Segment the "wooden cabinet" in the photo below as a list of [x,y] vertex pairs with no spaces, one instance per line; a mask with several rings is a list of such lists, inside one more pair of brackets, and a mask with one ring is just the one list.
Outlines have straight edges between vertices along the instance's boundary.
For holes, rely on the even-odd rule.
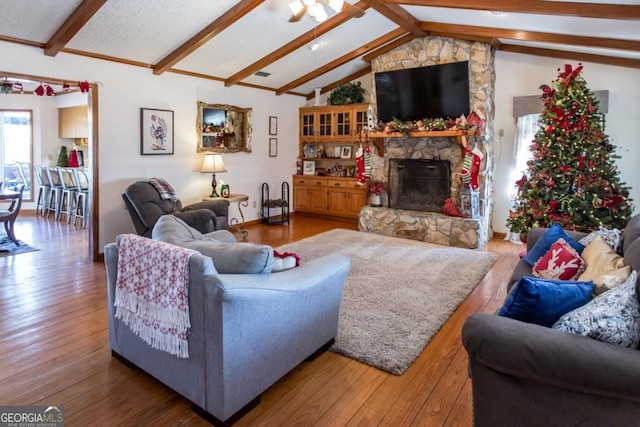
[[306,107],[300,109],[299,124],[299,157],[304,160],[314,162],[316,171],[321,175],[342,176],[352,177],[355,172],[356,152],[360,145],[361,130],[367,125],[367,113],[368,104],[342,105],[318,107]]
[[59,138],[88,138],[89,129],[88,122],[88,106],[77,106],[75,107],[62,108],[58,109],[59,119]]
[[333,216],[352,218],[358,218],[360,208],[367,204],[367,186],[357,186],[354,178],[318,176],[293,175],[293,180],[294,210],[298,212],[306,212],[327,214]]

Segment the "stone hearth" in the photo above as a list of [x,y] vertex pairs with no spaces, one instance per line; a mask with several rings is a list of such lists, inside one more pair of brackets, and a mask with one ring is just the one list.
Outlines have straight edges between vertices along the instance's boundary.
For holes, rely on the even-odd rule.
[[438,244],[471,249],[475,249],[482,246],[479,239],[481,226],[481,220],[477,219],[453,217],[438,213],[384,208],[366,207],[361,209],[359,220],[359,230],[388,236],[405,238]]

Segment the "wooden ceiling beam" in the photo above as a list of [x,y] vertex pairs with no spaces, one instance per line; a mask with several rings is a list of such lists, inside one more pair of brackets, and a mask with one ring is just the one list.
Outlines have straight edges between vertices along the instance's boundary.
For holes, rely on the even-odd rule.
[[[322,94],[329,92],[334,89],[345,83],[347,83],[357,79],[371,72],[371,68],[369,65],[349,75],[344,78],[337,81],[321,89]],[[306,97],[307,100],[313,99],[315,96],[315,90],[314,92],[307,94]]]
[[292,89],[297,87],[312,80],[318,76],[326,73],[350,61],[355,59],[372,50],[404,35],[406,32],[404,28],[398,28],[334,60],[281,87],[276,90],[276,95],[281,95],[288,92]]
[[[353,16],[347,12],[340,12],[311,30],[265,56],[226,79],[225,86],[227,87],[237,83],[243,79],[263,69],[269,65],[309,43],[318,37],[332,30],[353,18]],[[352,6],[367,10],[369,6],[361,1]]]
[[56,56],[64,47],[108,0],[83,0],[72,13],[58,29],[45,45],[43,53],[47,56]]
[[384,3],[411,6],[422,6],[491,11],[498,12],[525,13],[548,15],[555,15],[594,18],[627,20],[640,19],[640,6],[634,5],[568,2],[539,0],[384,0]]
[[152,66],[153,74],[158,75],[170,69],[171,67],[209,41],[224,30],[239,20],[266,0],[242,0],[227,11],[175,50],[171,52],[157,63]]
[[513,53],[517,53],[540,56],[566,59],[570,59],[582,62],[590,62],[630,68],[640,68],[640,60],[630,58],[614,57],[602,55],[574,52],[561,50],[547,49],[523,46],[502,43],[501,51]]
[[420,27],[420,22],[399,5],[392,4],[388,4],[381,0],[362,0],[378,12],[410,33],[417,37],[423,37],[427,35]]
[[560,34],[537,32],[533,31],[513,30],[494,28],[422,22],[421,27],[432,35],[435,33],[444,33],[457,34],[461,38],[468,36],[482,37],[490,39],[494,38],[560,44],[600,48],[628,50],[640,52],[640,41],[618,39],[590,37],[565,34]]

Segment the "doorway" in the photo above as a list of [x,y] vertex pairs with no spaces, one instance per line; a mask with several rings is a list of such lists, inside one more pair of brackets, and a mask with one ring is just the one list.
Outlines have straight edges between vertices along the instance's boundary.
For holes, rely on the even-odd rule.
[[[87,116],[89,132],[88,145],[88,154],[84,160],[89,169],[90,184],[88,201],[89,205],[88,243],[87,254],[89,259],[95,261],[101,260],[98,244],[99,226],[98,218],[99,202],[99,168],[98,155],[99,151],[98,128],[98,84],[89,82],[87,95]],[[73,79],[62,79],[44,76],[36,76],[4,71],[0,71],[0,77],[7,81],[19,81],[22,89],[19,93],[13,93],[8,96],[35,96],[29,88],[29,83],[33,83],[37,86],[45,84],[54,88],[68,86]],[[79,89],[71,84],[71,91]],[[37,148],[31,152],[38,152]],[[30,159],[32,165],[34,160]]]

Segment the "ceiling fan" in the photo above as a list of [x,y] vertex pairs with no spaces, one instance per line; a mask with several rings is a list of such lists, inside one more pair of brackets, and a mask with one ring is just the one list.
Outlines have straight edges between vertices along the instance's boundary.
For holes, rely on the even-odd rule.
[[296,22],[301,19],[305,12],[308,12],[311,17],[315,18],[317,22],[324,22],[328,16],[326,11],[322,3],[325,3],[336,12],[345,12],[350,14],[354,17],[358,18],[364,15],[364,11],[363,10],[348,3],[343,0],[297,0],[290,3],[289,6],[293,14],[289,21],[290,22]]

